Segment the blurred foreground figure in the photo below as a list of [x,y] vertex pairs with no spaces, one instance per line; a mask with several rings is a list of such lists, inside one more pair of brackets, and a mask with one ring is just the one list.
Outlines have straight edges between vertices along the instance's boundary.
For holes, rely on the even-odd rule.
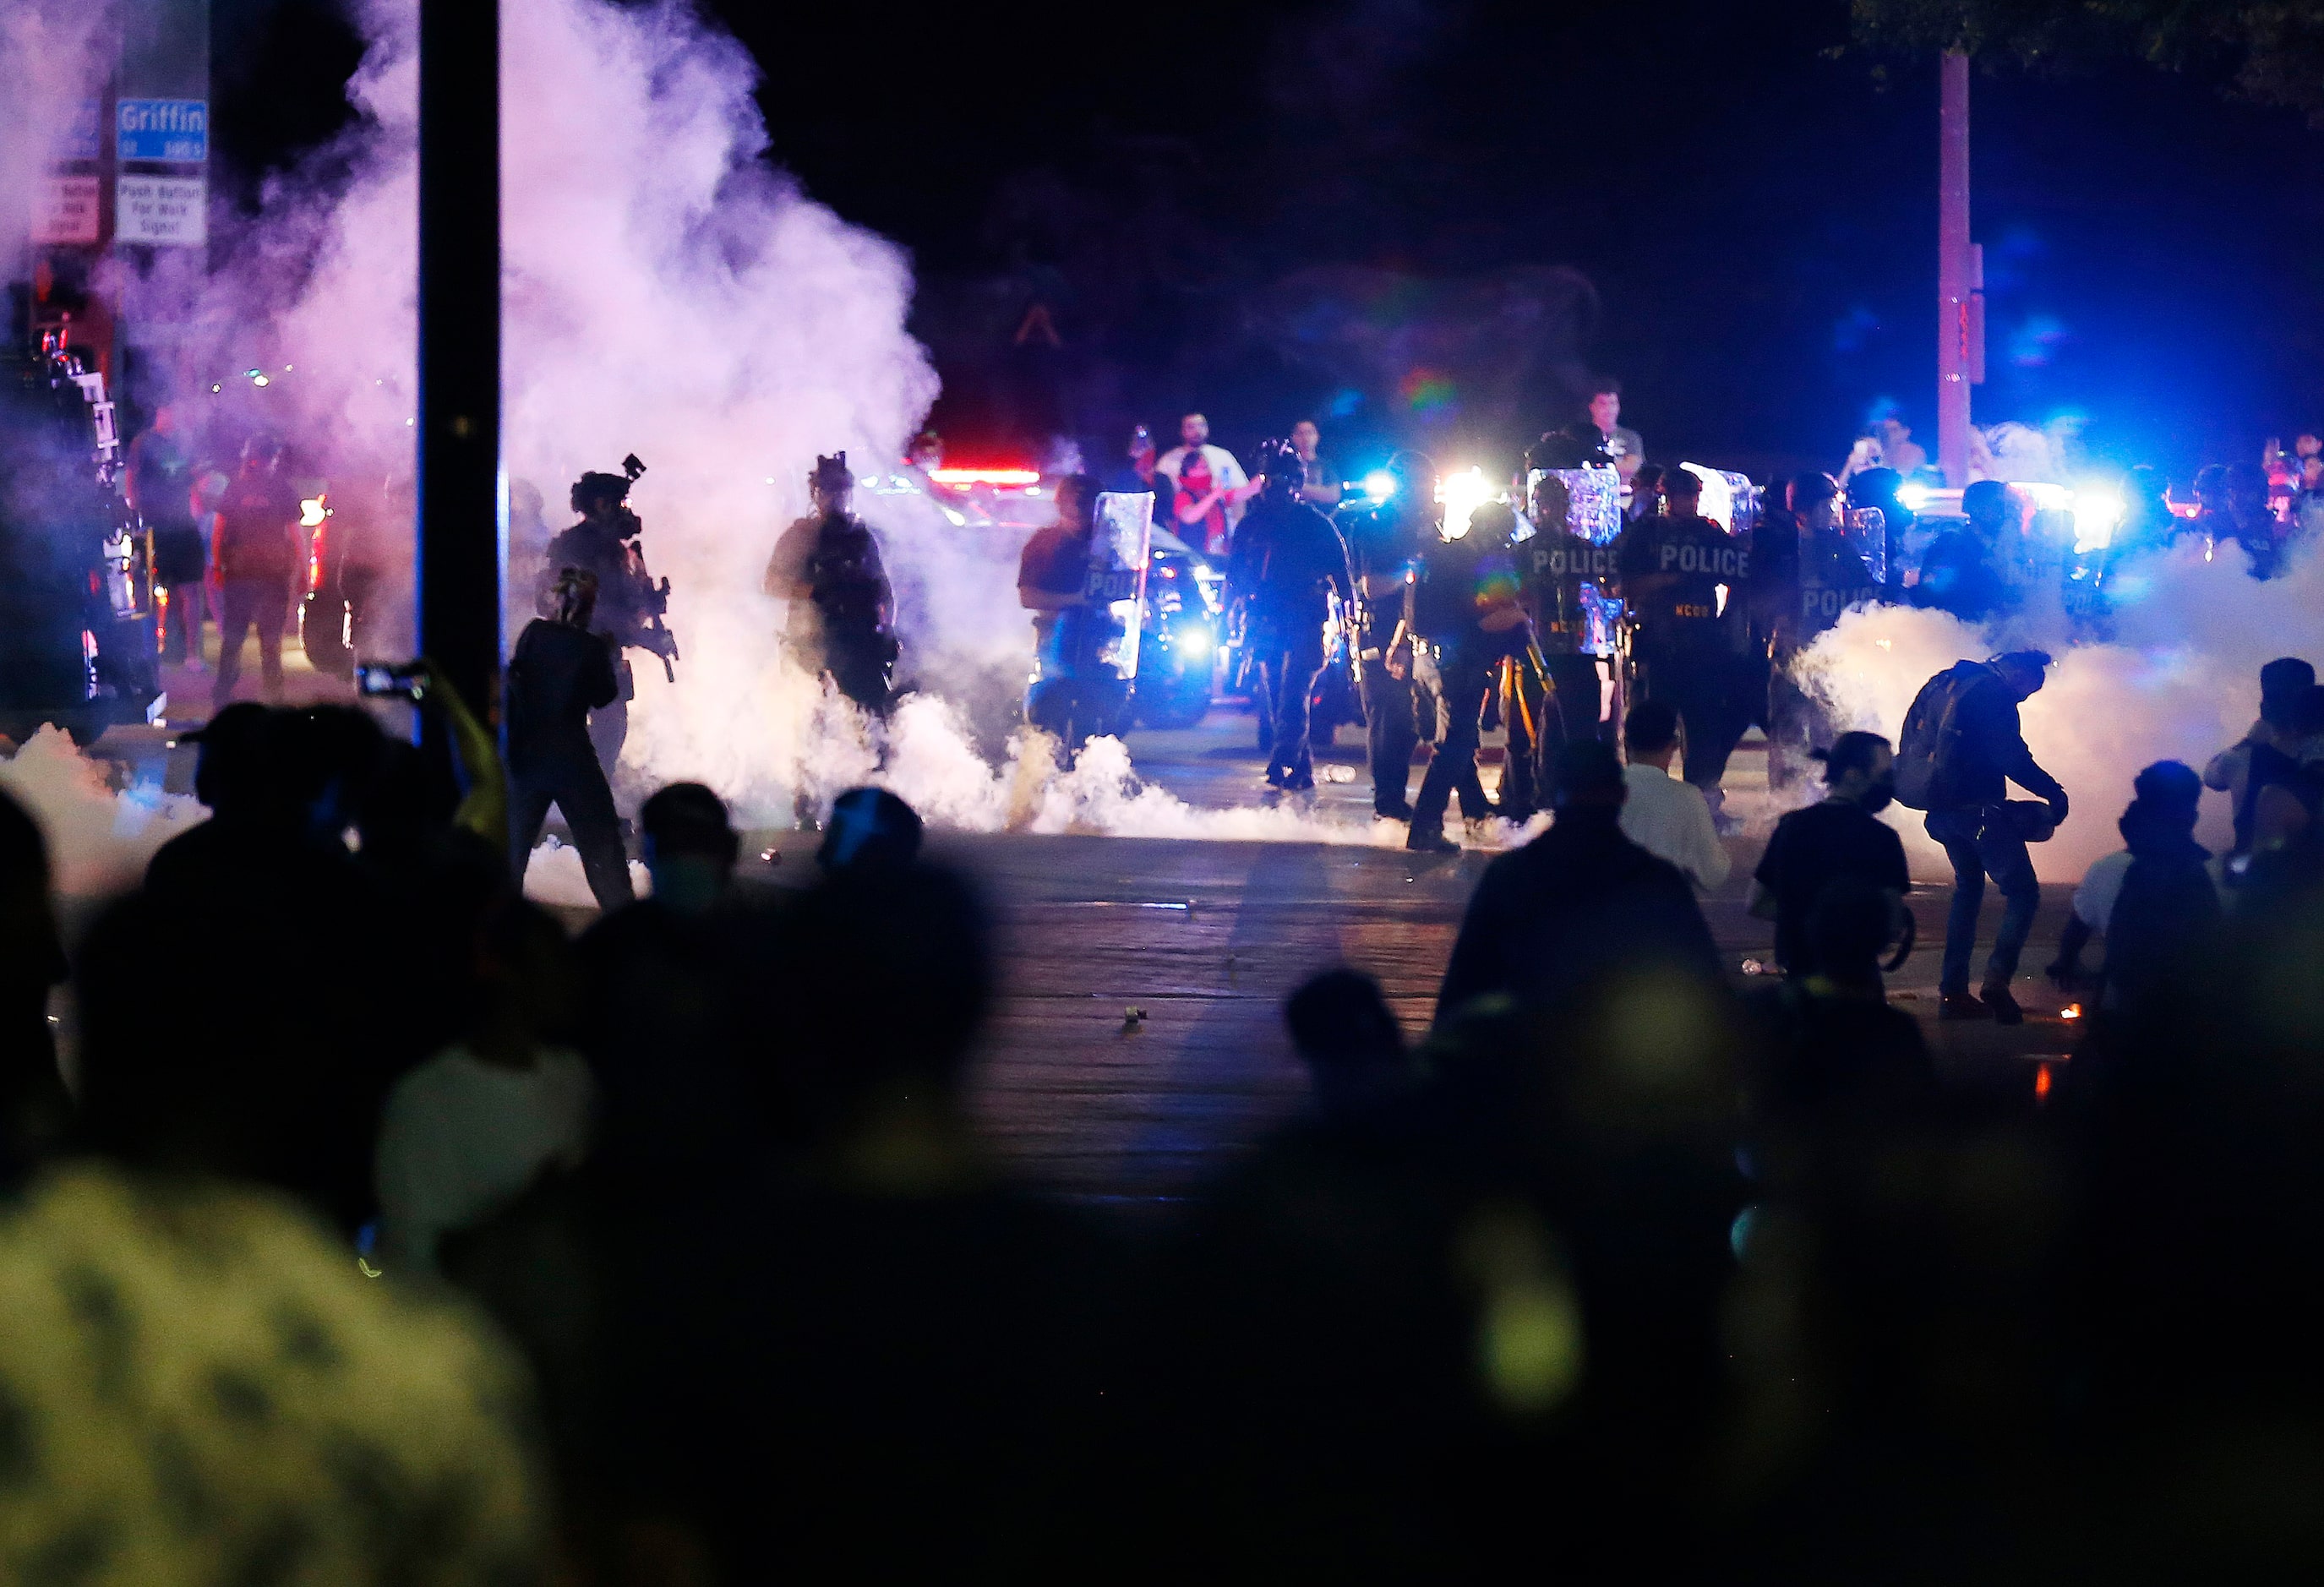
[[41,831],[15,800],[0,792],[0,1189],[18,1185],[33,1162],[54,1149],[63,1137],[70,1105],[60,1073],[48,1014],[50,991],[65,978],[67,967],[51,901],[51,871]]
[[552,804],[562,812],[578,849],[591,890],[601,909],[610,910],[633,899],[618,816],[605,770],[590,742],[589,712],[613,700],[619,692],[611,643],[590,629],[598,585],[586,567],[561,569],[549,595],[549,615],[530,623],[520,636],[508,667],[505,696],[511,798],[512,861],[520,882]]
[[1617,965],[1631,971],[1664,964],[1717,979],[1719,956],[1686,877],[1622,835],[1618,821],[1627,793],[1622,768],[1611,747],[1598,740],[1575,740],[1561,750],[1554,768],[1556,817],[1549,831],[1489,863],[1468,905],[1440,992],[1435,1021],[1443,1028],[1480,997],[1500,996],[1529,1007],[1543,1007]]
[[580,992],[571,951],[557,919],[520,898],[501,901],[475,933],[470,1017],[456,1041],[400,1079],[387,1101],[376,1164],[383,1267],[406,1272],[436,1270],[442,1239],[475,1226],[517,1198],[549,1171],[577,1167],[588,1147],[595,1086],[580,1057],[555,1039],[570,1027]]
[[340,1212],[315,1147],[330,1142],[361,1165],[360,1130],[376,1117],[376,1091],[332,1083],[344,1037],[367,1017],[358,991],[388,960],[243,1002],[216,1032],[189,1042],[179,1011],[239,983],[230,967],[247,945],[186,936],[156,900],[135,895],[95,927],[78,970],[84,1115],[91,1158],[44,1178],[0,1218],[0,1315],[8,1318],[5,1379],[12,1436],[9,1481],[0,1490],[0,1579],[130,1584],[249,1581],[453,1585],[533,1579],[548,1510],[521,1433],[529,1397],[521,1372],[466,1315],[361,1275],[346,1238],[315,1215]]
[[1392,1102],[1414,1090],[1419,1075],[1406,1049],[1403,1033],[1376,980],[1358,971],[1340,968],[1319,974],[1302,984],[1285,1003],[1285,1021],[1296,1048],[1311,1073],[1318,1105],[1326,1113],[1342,1114]]
[[773,1082],[744,1175],[641,1243],[623,1307],[622,1451],[631,1506],[697,1527],[725,1581],[969,1577],[987,1571],[1059,1571],[1084,1547],[1064,1494],[1082,1477],[1093,1418],[1107,1407],[1084,1364],[1114,1333],[1092,1309],[1105,1291],[1099,1250],[1066,1213],[1005,1188],[996,1178],[964,1110],[968,1058],[994,989],[988,917],[973,892],[952,875],[918,864],[838,870],[785,908],[760,983],[783,1018],[752,1028],[752,1055]]

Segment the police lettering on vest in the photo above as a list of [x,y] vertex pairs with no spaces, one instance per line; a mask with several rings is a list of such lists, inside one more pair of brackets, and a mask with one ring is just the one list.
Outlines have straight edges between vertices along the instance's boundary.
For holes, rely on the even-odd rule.
[[1817,634],[1834,624],[1841,614],[1852,606],[1877,601],[1883,593],[1859,554],[1838,535],[1819,536],[1805,550],[1801,561],[1800,613],[1803,634]]
[[1537,536],[1530,544],[1530,589],[1528,593],[1537,637],[1545,651],[1571,653],[1578,650],[1589,634],[1589,615],[1583,602],[1584,586],[1594,586],[1609,594],[1618,573],[1614,545],[1594,543],[1580,536],[1559,531]]
[[1721,614],[1719,586],[1733,588],[1748,578],[1748,547],[1707,519],[1656,517],[1641,521],[1627,531],[1620,545],[1620,565],[1624,578],[1623,595],[1640,623],[1640,640],[1646,644],[1708,642],[1719,631]]

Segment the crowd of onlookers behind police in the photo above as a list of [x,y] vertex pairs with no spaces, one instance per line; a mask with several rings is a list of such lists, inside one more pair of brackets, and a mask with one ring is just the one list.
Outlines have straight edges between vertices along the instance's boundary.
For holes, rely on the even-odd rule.
[[[1133,1220],[1038,1195],[1002,1172],[967,1105],[973,1059],[999,987],[991,919],[973,881],[924,858],[913,812],[875,789],[838,801],[811,878],[779,893],[737,880],[738,835],[707,789],[664,788],[639,818],[651,896],[606,912],[577,939],[521,895],[509,845],[511,786],[479,727],[439,686],[422,691],[454,757],[432,760],[346,709],[226,711],[201,734],[198,788],[214,817],[159,852],[142,887],[98,917],[72,956],[74,1084],[61,1082],[45,1006],[65,972],[37,829],[0,801],[0,1025],[10,1193],[0,1213],[1,1574],[29,1581],[718,1582],[1002,1568],[1025,1575],[1462,1574],[1517,1556],[1580,1578],[1975,1579],[2050,1573],[2254,1577],[2324,1555],[2305,1472],[2324,1439],[2324,1377],[2309,1336],[2324,1263],[2324,1013],[2312,968],[2324,932],[2312,675],[2279,663],[2254,734],[2211,769],[2250,817],[2242,903],[2221,912],[2192,840],[2191,772],[2151,767],[2135,788],[2088,1037],[2048,1088],[1947,1084],[1915,1023],[1882,996],[1902,857],[1875,814],[1895,778],[1886,744],[1851,734],[1826,752],[1829,801],[1795,816],[1759,874],[1787,976],[1745,992],[1728,978],[1688,879],[1624,833],[1637,784],[1605,743],[1572,741],[1554,763],[1549,830],[1487,866],[1462,924],[1426,1038],[1413,1044],[1368,976],[1336,969],[1298,989],[1286,1012],[1314,1102],[1172,1214]],[[1668,747],[1653,714],[1632,720],[1634,772]]]

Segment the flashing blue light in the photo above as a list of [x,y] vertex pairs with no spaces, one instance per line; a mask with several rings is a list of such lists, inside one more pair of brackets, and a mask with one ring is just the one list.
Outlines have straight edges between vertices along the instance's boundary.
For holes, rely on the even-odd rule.
[[1205,630],[1198,627],[1189,627],[1177,631],[1172,637],[1172,644],[1180,655],[1191,660],[1197,660],[1210,654],[1213,647],[1213,636]]
[[1386,470],[1370,472],[1363,478],[1362,484],[1366,495],[1375,500],[1385,501],[1394,494],[1397,485],[1396,477]]
[[1900,487],[1897,493],[1897,500],[1906,510],[1917,514],[1924,508],[1930,498],[1931,492],[1927,486],[1917,484],[1906,484]]

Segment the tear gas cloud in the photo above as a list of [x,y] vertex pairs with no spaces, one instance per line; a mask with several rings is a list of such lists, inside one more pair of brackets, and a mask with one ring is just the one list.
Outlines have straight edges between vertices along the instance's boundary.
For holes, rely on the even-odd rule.
[[[912,283],[901,252],[814,202],[771,164],[749,55],[681,0],[616,7],[596,0],[533,0],[503,9],[505,448],[510,477],[536,483],[556,518],[567,481],[634,450],[651,466],[634,494],[653,571],[673,580],[669,621],[686,651],[676,687],[642,668],[623,774],[634,786],[687,777],[710,782],[753,823],[787,818],[795,788],[823,797],[865,780],[888,783],[943,826],[1377,842],[1383,828],[1333,826],[1285,810],[1196,811],[1134,780],[1120,744],[1102,740],[1065,768],[1045,740],[1004,734],[1030,654],[1029,628],[1013,596],[1017,538],[954,527],[926,497],[860,494],[897,585],[905,676],[924,690],[882,724],[829,697],[782,653],[780,605],[761,593],[761,572],[780,527],[807,509],[804,476],[816,453],[846,448],[861,471],[895,457],[935,397],[936,374],[905,328]],[[217,268],[192,281],[178,259],[120,280],[125,315],[187,327],[202,371],[294,365],[265,395],[288,430],[340,475],[409,471],[414,392],[417,61],[411,0],[359,0],[369,51],[348,89],[360,116],[337,147],[269,183],[255,219],[216,216]],[[2073,819],[2035,855],[2044,876],[2064,879],[2116,844],[2113,824],[2137,766],[2167,755],[2197,763],[2240,734],[2255,708],[2257,665],[2275,654],[2324,651],[2324,590],[2312,563],[2265,586],[2243,577],[2238,552],[2185,549],[2129,570],[2116,644],[2070,648],[2052,614],[2024,634],[1989,635],[1927,612],[1852,613],[1810,653],[1805,669],[1842,720],[1895,734],[1914,689],[1938,669],[2008,641],[2049,639],[2061,663],[2024,715],[2032,746],[2076,798]],[[0,226],[22,226],[47,149],[91,78],[98,7],[61,0],[0,0]],[[47,750],[11,778],[40,775],[68,792],[36,797],[69,874],[97,881],[180,815],[173,805],[106,818]],[[1904,818],[1919,867],[1933,875],[1934,850]],[[89,842],[85,864],[57,821]]]
[[[2091,862],[2123,846],[2116,826],[2137,770],[2157,760],[2178,759],[2200,770],[2210,756],[2242,737],[2257,714],[2259,668],[2277,656],[2324,656],[2324,565],[2313,553],[2297,558],[2283,576],[2263,584],[2250,578],[2242,549],[2226,544],[2208,561],[2201,542],[2190,539],[2125,565],[2117,574],[2114,641],[2072,646],[2053,611],[1993,629],[1968,624],[1941,613],[1905,608],[1860,609],[1846,614],[1801,661],[1802,682],[1827,702],[1840,725],[1877,731],[1895,741],[1914,696],[1929,678],[1956,661],[2024,646],[2047,650],[2057,659],[2044,687],[2020,709],[2025,737],[2036,761],[2064,784],[2071,804],[2070,817],[2050,842],[2032,847],[2037,872],[2046,881],[2077,881]],[[1904,835],[1915,874],[1932,880],[1950,876],[1941,851],[1925,835],[1919,813],[1896,809],[1889,817]],[[2197,837],[2217,852],[2229,841],[2226,799],[2211,795]]]

